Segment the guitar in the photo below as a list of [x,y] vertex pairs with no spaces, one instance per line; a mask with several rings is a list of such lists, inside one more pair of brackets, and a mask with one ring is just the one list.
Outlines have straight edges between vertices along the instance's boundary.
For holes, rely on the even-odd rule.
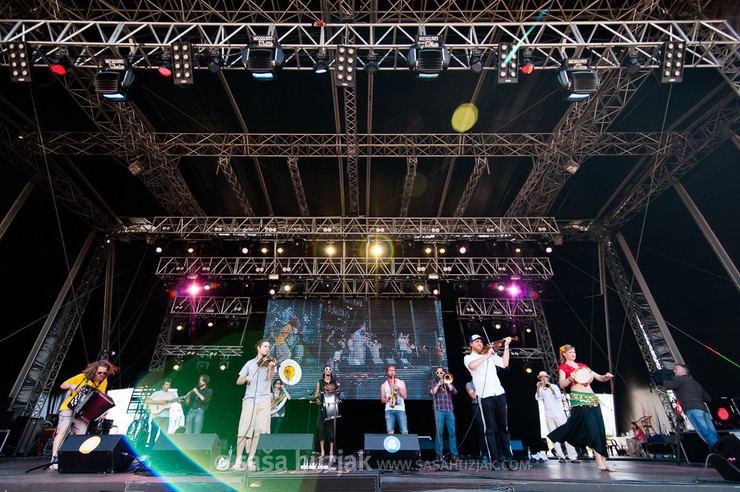
[[152,403],[148,404],[149,411],[152,416],[156,416],[165,410],[170,408],[172,404],[182,401],[186,399],[188,395],[187,394],[181,397],[170,399],[165,403],[160,404]]

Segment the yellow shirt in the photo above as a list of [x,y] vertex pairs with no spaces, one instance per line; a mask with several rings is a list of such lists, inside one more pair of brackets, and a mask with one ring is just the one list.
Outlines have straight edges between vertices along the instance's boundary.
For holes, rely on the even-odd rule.
[[[73,389],[71,395],[66,399],[64,401],[60,407],[59,411],[66,410],[71,410],[68,405],[71,400],[78,391],[74,391],[75,386],[76,387],[82,382],[85,377],[85,373],[81,373],[65,381],[64,384],[72,385]],[[91,386],[99,390],[104,393],[107,387],[107,377],[98,385],[93,381],[89,379],[85,381],[85,386]]]

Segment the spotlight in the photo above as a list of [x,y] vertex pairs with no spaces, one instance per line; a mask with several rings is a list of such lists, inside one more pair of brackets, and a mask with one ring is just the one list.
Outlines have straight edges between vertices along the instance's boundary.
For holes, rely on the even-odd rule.
[[335,246],[331,243],[326,246],[325,251],[327,255],[332,256],[335,254],[336,254],[337,250]]
[[525,367],[525,372],[528,374],[532,373],[532,369],[530,365],[528,364],[526,364]]
[[276,250],[278,254],[281,254],[285,252],[283,251],[285,251],[283,246],[278,246]]
[[356,62],[357,63],[356,51],[354,47],[340,46],[337,49],[335,61],[336,69],[334,73],[334,83],[336,86],[349,87],[355,87]]
[[327,62],[323,59],[318,59],[315,63],[313,67],[313,69],[314,73],[319,74],[324,74],[328,71],[329,67]]
[[244,246],[240,248],[241,253],[245,255],[249,253],[249,248],[246,246]]
[[282,291],[286,292],[284,293],[288,293],[291,291],[292,287],[293,286],[289,283],[285,283],[282,288]]
[[373,61],[369,61],[364,65],[364,70],[369,74],[375,74],[379,69],[379,65]]
[[533,55],[533,49],[526,49],[524,52],[520,65],[521,65],[521,72],[527,75],[531,74],[534,70]]
[[427,254],[431,254],[433,252],[433,248],[429,246],[427,246],[426,248],[425,246],[424,252]]
[[221,371],[225,371],[228,367],[229,366],[229,362],[227,361],[221,361],[219,368]]
[[637,49],[629,49],[622,63],[622,66],[625,67],[627,73],[631,75],[635,75],[640,71],[641,67],[638,58],[638,53]]
[[423,284],[417,284],[416,288],[419,293],[420,293],[424,292],[425,288]]
[[496,330],[500,330],[502,326],[500,323],[495,323],[494,327]]
[[478,74],[482,72],[483,68],[483,65],[479,54],[471,54],[469,61],[470,70],[474,73]]
[[271,296],[274,296],[276,294],[276,290],[274,288],[270,288],[269,291],[268,291]]
[[132,85],[135,79],[134,71],[132,67],[127,67],[122,71],[107,69],[100,70],[95,74],[93,83],[95,92],[110,100],[119,101],[125,101],[127,98],[127,91]]
[[220,56],[216,55],[213,55],[210,60],[208,64],[208,69],[210,73],[216,74],[220,72],[223,62],[223,61]]
[[548,246],[545,248],[545,252],[549,254],[553,252],[553,248],[552,246]]
[[27,50],[25,43],[19,42],[11,42],[7,44],[10,67],[11,82],[31,82],[31,78],[30,67],[28,59]]
[[203,373],[207,371],[209,367],[209,362],[206,360],[198,360],[196,364],[196,369],[197,373]]
[[567,92],[567,101],[577,101],[586,99],[598,91],[599,84],[599,80],[598,76],[594,70],[587,67],[588,59],[569,59],[562,65],[558,72],[557,79],[560,89]]
[[174,371],[178,371],[180,370],[182,365],[182,361],[176,361],[174,365],[173,364],[173,369]]
[[438,253],[442,254],[446,254],[447,250],[446,247],[442,246],[438,248]]
[[576,161],[571,158],[570,157],[568,161],[566,164],[566,169],[570,174],[574,174],[579,170],[580,166]]
[[500,43],[499,47],[497,65],[497,80],[499,84],[512,83],[518,83],[518,63],[516,50],[515,50],[513,45],[509,43]]
[[178,331],[182,331],[184,328],[185,327],[181,324],[179,324],[176,326],[176,330]]
[[69,61],[63,57],[58,57],[53,59],[50,65],[50,68],[53,73],[58,76],[64,76],[67,72],[70,65]]
[[214,322],[211,320],[210,319],[207,323],[207,325],[210,329],[211,328],[214,326]]
[[242,59],[242,63],[255,79],[262,80],[270,80],[274,79],[276,71],[281,68],[284,59],[284,55],[281,46],[275,43],[272,36],[254,36],[251,44],[243,50]]
[[513,297],[518,297],[522,292],[521,288],[515,283],[513,283],[506,289],[510,296]]
[[190,42],[184,42],[180,43],[174,43],[171,47],[174,72],[174,84],[180,86],[193,85],[194,81],[193,72],[193,64],[191,46]]
[[662,52],[661,77],[661,83],[671,83],[682,82],[684,65],[685,45],[683,41],[669,41],[664,44]]
[[262,254],[267,254],[269,252],[269,248],[265,246],[262,246],[260,250]]
[[417,44],[411,46],[408,55],[408,60],[409,68],[414,71],[419,79],[433,79],[438,77],[440,73],[447,69],[450,61],[450,54],[448,49],[444,45],[440,45],[438,36],[419,36]]
[[161,246],[157,246],[155,249],[155,251],[156,253],[161,254],[163,252],[163,248]]
[[172,74],[172,65],[170,61],[169,60],[167,61],[163,61],[161,65],[158,68],[158,73],[164,77],[170,77]]

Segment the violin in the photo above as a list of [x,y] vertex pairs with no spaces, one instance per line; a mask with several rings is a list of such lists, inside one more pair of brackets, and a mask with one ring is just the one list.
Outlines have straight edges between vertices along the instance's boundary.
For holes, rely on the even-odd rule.
[[[488,345],[482,349],[481,353],[484,354],[488,353],[489,351],[493,349],[497,349],[503,346],[505,342],[505,338],[492,343]],[[519,340],[518,336],[514,336],[513,338],[512,336],[512,341],[517,341]]]
[[272,362],[276,364],[276,359],[272,357],[266,356],[259,360],[257,364],[259,369],[260,368],[264,367],[267,365]]

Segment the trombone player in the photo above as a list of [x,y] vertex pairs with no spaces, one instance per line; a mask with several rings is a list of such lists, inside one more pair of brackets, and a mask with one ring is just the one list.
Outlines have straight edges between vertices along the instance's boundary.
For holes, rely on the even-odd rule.
[[[558,385],[549,383],[549,375],[544,371],[540,371],[537,377],[538,381],[535,397],[536,401],[542,401],[544,408],[547,431],[551,432],[556,428],[564,424],[567,420],[563,405],[562,394]],[[579,463],[576,449],[570,443],[565,443],[568,459],[573,463]],[[558,457],[560,463],[567,463],[560,443],[555,441],[554,446],[555,452]]]
[[438,461],[443,462],[443,435],[445,426],[446,426],[449,438],[449,444],[451,455],[451,461],[454,463],[461,461],[458,455],[456,439],[455,420],[452,398],[452,395],[456,395],[457,391],[453,384],[453,377],[450,373],[446,373],[443,367],[439,366],[435,370],[435,377],[430,380],[429,387],[429,391],[433,399],[433,405],[435,417],[435,429],[436,433],[435,442],[435,450]]

